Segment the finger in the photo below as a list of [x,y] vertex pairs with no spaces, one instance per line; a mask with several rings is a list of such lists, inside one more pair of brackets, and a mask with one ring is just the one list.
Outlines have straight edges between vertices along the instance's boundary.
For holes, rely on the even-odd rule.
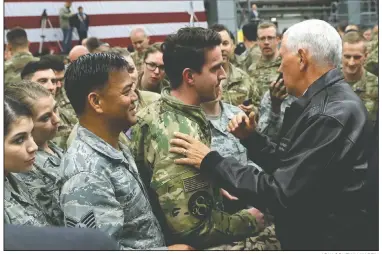
[[183,151],[184,153],[184,148],[175,147],[171,147],[169,150],[169,152],[178,154],[184,156]]
[[184,140],[188,142],[188,143],[192,143],[193,139],[192,137],[186,134],[178,132],[174,132],[174,136],[177,138],[183,139]]
[[273,89],[276,83],[277,82],[273,81],[270,83],[270,88]]
[[170,142],[171,145],[174,146],[180,147],[186,149],[190,148],[191,144],[188,142],[184,140],[180,139],[171,139]]
[[256,116],[255,112],[251,112],[249,115],[248,120],[248,125],[251,126],[255,124],[255,116]]
[[236,128],[238,128],[243,121],[247,116],[244,114],[239,114],[234,118],[236,118],[236,122],[234,126]]
[[283,100],[289,95],[287,93],[283,95],[281,97],[282,101]]

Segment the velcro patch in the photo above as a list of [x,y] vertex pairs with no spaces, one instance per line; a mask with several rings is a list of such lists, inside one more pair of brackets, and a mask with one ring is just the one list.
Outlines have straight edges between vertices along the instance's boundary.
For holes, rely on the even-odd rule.
[[204,188],[209,186],[209,183],[203,179],[203,178],[200,173],[191,177],[184,179],[183,180],[184,190],[186,193],[195,191],[196,190]]

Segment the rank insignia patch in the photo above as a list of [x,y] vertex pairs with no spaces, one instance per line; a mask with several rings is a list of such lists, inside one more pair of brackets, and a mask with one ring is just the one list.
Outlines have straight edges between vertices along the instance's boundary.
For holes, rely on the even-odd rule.
[[96,228],[96,224],[94,212],[91,210],[78,221],[68,217],[65,217],[66,222],[66,226],[72,228]]

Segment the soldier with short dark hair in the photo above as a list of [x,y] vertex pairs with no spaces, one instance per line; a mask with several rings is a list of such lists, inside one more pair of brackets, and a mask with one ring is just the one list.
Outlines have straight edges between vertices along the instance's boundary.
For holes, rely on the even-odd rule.
[[121,56],[103,53],[83,55],[69,66],[65,75],[65,88],[69,99],[79,119],[79,125],[76,136],[63,158],[62,171],[64,182],[60,195],[60,204],[64,213],[65,225],[69,227],[84,227],[98,229],[108,234],[116,239],[122,249],[154,249],[187,250],[192,248],[186,245],[165,246],[165,240],[160,226],[152,210],[146,189],[140,177],[135,163],[128,148],[119,141],[120,133],[136,123],[136,108],[135,103],[137,96],[135,92],[136,86],[128,71],[129,67],[128,62]]
[[7,40],[6,51],[10,52],[11,58],[4,63],[4,81],[5,85],[16,82],[21,81],[20,74],[26,64],[32,61],[38,61],[39,59],[33,56],[29,50],[29,44],[27,36],[25,30],[20,27],[16,27],[10,30],[9,30],[6,36]]
[[165,70],[170,82],[171,88],[166,88],[162,90],[161,98],[138,113],[138,123],[133,128],[132,132],[133,138],[131,147],[141,175],[145,184],[150,190],[150,198],[158,217],[166,231],[167,240],[177,243],[183,242],[198,248],[206,248],[236,241],[254,235],[262,229],[261,213],[250,209],[241,211],[233,215],[229,215],[222,210],[222,197],[217,188],[190,167],[175,165],[174,159],[180,157],[169,153],[170,141],[176,131],[190,134],[209,146],[211,142],[211,135],[208,122],[199,104],[217,99],[222,80],[226,78],[223,66],[223,59],[220,47],[221,41],[220,35],[215,31],[198,27],[181,28],[176,34],[169,35],[162,46]]

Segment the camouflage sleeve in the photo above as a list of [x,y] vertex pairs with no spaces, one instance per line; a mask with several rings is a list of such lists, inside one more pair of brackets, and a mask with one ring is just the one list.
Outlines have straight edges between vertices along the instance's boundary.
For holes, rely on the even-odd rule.
[[374,76],[369,79],[366,84],[365,90],[365,96],[362,96],[366,108],[372,120],[375,120],[375,116],[378,109],[378,80],[379,79]]
[[64,19],[69,19],[72,15],[72,13],[66,14],[68,13],[66,13],[64,8],[61,8],[59,12],[59,15]]
[[[185,243],[195,247],[202,248],[216,244],[231,242],[240,239],[256,234],[259,230],[255,217],[244,210],[232,215],[226,213],[216,209],[214,193],[213,187],[201,177],[201,176],[194,168],[175,164],[173,160],[181,156],[169,152],[169,140],[173,136],[170,134],[161,136],[158,132],[147,134],[144,128],[136,126],[134,130],[140,130],[138,133],[134,132],[134,143],[133,152],[140,172],[144,171],[152,176],[150,180],[150,187],[154,190],[158,197],[160,208],[164,214],[166,223],[170,231],[172,239],[176,239],[176,243]],[[194,137],[199,138],[197,131],[193,130],[182,129],[182,133],[187,133]],[[156,139],[152,138],[154,135]]]
[[261,99],[260,92],[256,83],[254,79],[248,76],[248,78],[246,78],[244,82],[248,82],[249,84],[250,90],[248,98],[252,99],[252,103],[254,104],[255,108],[259,109],[259,108],[261,104]]
[[[123,227],[124,223],[124,214],[123,209],[117,199],[116,200],[113,186],[109,180],[102,177],[103,176],[82,172],[72,177],[63,185],[60,198],[61,207],[64,213],[66,227],[78,227],[97,228],[115,238],[117,242],[120,242],[122,237],[126,234]],[[123,246],[122,249],[132,249],[127,246]]]

